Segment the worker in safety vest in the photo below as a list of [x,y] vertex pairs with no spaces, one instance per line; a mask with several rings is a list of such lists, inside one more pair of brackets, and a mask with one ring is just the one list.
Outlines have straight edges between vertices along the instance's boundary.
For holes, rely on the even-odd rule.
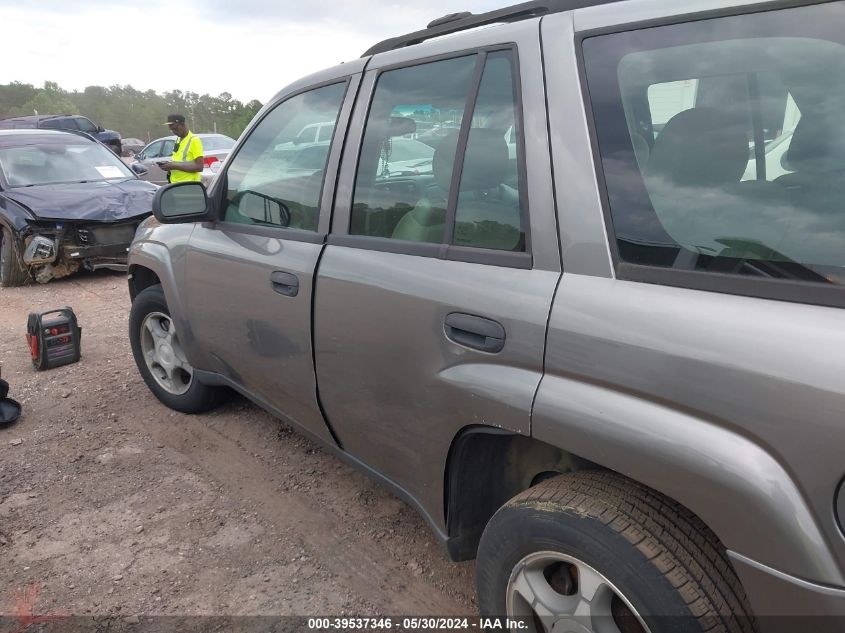
[[164,161],[157,163],[160,168],[167,172],[169,183],[200,181],[203,168],[203,149],[201,140],[188,130],[185,117],[180,114],[169,114],[165,124],[178,137],[172,153],[170,161]]

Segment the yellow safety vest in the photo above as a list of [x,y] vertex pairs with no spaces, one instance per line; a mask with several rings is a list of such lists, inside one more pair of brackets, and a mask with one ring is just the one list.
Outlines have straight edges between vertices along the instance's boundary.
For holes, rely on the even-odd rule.
[[[185,138],[181,140],[178,146],[174,145],[174,151],[171,157],[171,161],[176,162],[186,162],[189,160],[188,155],[191,143],[194,139],[193,133],[189,131]],[[170,170],[169,183],[193,181],[201,181],[201,172],[187,172],[179,170]]]

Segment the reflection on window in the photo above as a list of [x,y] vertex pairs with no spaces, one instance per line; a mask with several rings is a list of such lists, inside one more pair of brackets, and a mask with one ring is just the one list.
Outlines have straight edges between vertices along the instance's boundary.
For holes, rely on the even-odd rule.
[[525,242],[521,221],[517,153],[517,144],[510,141],[516,118],[516,103],[510,52],[503,51],[490,54],[486,62],[473,116],[463,164],[457,208],[453,243],[457,245],[511,251],[525,251]]
[[[446,227],[452,179],[456,164],[456,153],[467,100],[467,87],[471,86],[477,63],[477,55],[471,55],[385,72],[378,80],[364,137],[354,193],[350,233],[418,242],[443,243],[447,234]],[[513,251],[526,250],[521,218],[514,84],[511,52],[501,51],[488,54],[470,124],[471,128],[463,160],[452,241],[453,245]]]
[[343,83],[323,87],[292,97],[278,106],[265,117],[251,133],[232,160],[227,171],[227,190],[224,203],[224,221],[229,222],[302,229],[314,231],[318,227],[319,201],[331,138],[316,142],[318,125],[327,122],[333,127],[338,116],[347,85]]
[[356,178],[350,229],[350,233],[419,242],[442,243],[445,235],[445,220],[457,138],[466,105],[467,89],[473,78],[477,56],[470,55],[384,72],[379,77],[366,126]]
[[845,84],[845,38],[835,25],[845,19],[845,5],[835,3],[655,28],[645,32],[616,34],[587,39],[584,44],[588,79],[616,237],[622,259],[637,264],[842,285],[845,268]]

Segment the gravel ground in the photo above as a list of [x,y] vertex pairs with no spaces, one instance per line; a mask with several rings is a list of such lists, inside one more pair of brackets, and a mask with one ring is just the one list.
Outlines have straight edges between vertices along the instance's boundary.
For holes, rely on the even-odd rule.
[[[0,290],[0,357],[3,378],[10,383],[10,396],[22,402],[24,413],[18,423],[0,433],[0,613],[13,616],[25,602],[36,613],[72,614],[96,620],[133,624],[145,616],[340,615],[366,616],[408,614],[452,615],[476,613],[472,563],[451,564],[421,518],[406,504],[246,400],[238,398],[208,415],[188,416],[168,410],[147,390],[135,367],[126,335],[129,301],[124,275],[101,271],[22,288]],[[72,305],[83,329],[81,363],[43,372],[33,370],[24,337],[28,312]]]

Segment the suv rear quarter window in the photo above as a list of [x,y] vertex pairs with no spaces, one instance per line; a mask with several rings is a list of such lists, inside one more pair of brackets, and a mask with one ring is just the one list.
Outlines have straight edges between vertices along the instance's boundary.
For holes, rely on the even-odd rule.
[[619,262],[671,271],[695,271],[811,284],[840,285],[845,283],[845,153],[845,39],[839,26],[845,18],[845,4],[834,3],[672,25],[587,38],[583,42],[584,59]]

